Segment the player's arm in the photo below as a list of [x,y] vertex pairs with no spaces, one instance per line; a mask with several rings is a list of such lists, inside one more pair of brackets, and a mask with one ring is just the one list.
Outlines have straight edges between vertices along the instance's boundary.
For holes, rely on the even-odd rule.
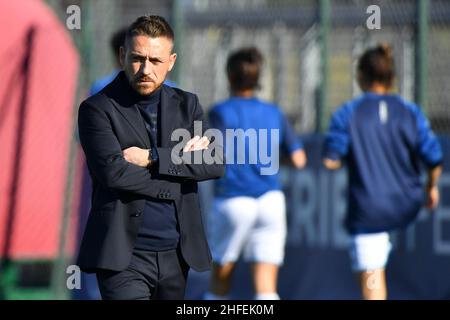
[[427,198],[426,207],[430,209],[434,209],[438,206],[440,196],[439,195],[439,190],[437,184],[440,176],[442,172],[442,165],[438,165],[433,168],[428,169],[428,176],[425,191],[427,195]]
[[344,106],[334,113],[331,119],[329,129],[325,137],[322,162],[325,167],[330,170],[334,170],[339,169],[342,165],[342,158],[346,156],[348,152],[349,144],[348,124],[349,113],[346,107]]
[[433,209],[437,207],[439,200],[439,196],[438,181],[442,171],[442,166],[443,156],[441,147],[437,138],[431,129],[429,122],[418,106],[414,106],[413,109],[416,119],[417,139],[417,151],[422,161],[424,162],[428,169],[427,176],[427,181],[425,187],[425,191],[427,198],[426,207]]
[[281,113],[282,121],[282,128],[283,146],[288,153],[292,164],[298,169],[304,168],[307,162],[307,157],[302,143],[295,132],[290,125],[286,117]]

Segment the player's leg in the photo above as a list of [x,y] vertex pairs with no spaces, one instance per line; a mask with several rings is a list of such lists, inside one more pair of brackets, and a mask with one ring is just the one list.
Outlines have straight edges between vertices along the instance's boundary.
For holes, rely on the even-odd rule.
[[358,273],[360,285],[362,296],[364,300],[386,300],[387,296],[387,289],[385,275],[385,271],[384,267],[379,269],[376,269],[368,271],[363,271]]
[[209,223],[209,241],[213,258],[209,292],[205,295],[205,299],[220,299],[227,298],[231,288],[232,278],[235,263],[238,259],[250,233],[255,221],[257,210],[257,204],[255,199],[250,197],[235,197],[227,199],[216,199],[214,203],[214,212],[212,212]]
[[211,273],[209,292],[205,295],[205,299],[210,300],[216,300],[227,299],[231,288],[232,278],[235,262],[229,262],[221,265],[213,261]]
[[258,198],[258,216],[248,244],[245,249],[245,255],[246,259],[253,262],[252,270],[255,293],[255,299],[266,300],[279,299],[277,291],[277,283],[279,266],[283,263],[284,255],[284,248],[286,236],[286,215],[284,194],[280,191],[270,191]]
[[270,263],[254,263],[252,267],[253,278],[255,290],[255,299],[260,300],[278,300],[279,296],[277,292],[277,282],[279,266],[278,264]]
[[363,299],[370,300],[383,300],[387,298],[387,289],[385,273],[385,269],[391,248],[391,244],[389,240],[389,236],[387,232],[380,232],[382,233],[362,234],[358,234],[351,237],[350,255],[352,262],[352,270],[357,273]]

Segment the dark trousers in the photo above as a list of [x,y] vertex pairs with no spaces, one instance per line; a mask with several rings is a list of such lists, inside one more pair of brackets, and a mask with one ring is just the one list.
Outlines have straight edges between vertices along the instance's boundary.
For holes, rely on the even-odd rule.
[[130,264],[127,269],[120,271],[100,270],[96,272],[97,278],[102,299],[107,300],[180,300],[184,298],[186,283],[189,268],[178,249],[166,251],[158,252],[139,250],[134,249]]

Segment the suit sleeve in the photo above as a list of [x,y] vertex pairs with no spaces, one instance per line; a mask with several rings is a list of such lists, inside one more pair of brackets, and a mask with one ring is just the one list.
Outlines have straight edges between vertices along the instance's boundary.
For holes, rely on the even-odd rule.
[[102,109],[90,104],[86,101],[81,104],[79,111],[78,123],[80,140],[90,171],[95,177],[97,181],[105,187],[119,191],[125,191],[140,195],[161,199],[161,198],[174,200],[178,198],[180,193],[180,184],[163,180],[153,179],[148,169],[137,166],[126,161],[123,157],[121,147],[117,138],[115,135],[108,116]]
[[[159,159],[159,173],[165,175],[200,181],[219,178],[224,175],[224,159],[223,146],[221,142],[216,140],[208,149],[183,153],[179,155],[182,160],[181,164],[175,164],[172,160],[172,148],[157,148]],[[202,121],[202,127],[203,135],[209,128],[209,124],[204,115],[201,105],[199,104],[197,96],[195,96],[194,103],[193,121]],[[211,141],[212,137],[208,134],[206,134]],[[193,128],[194,123],[190,124]]]

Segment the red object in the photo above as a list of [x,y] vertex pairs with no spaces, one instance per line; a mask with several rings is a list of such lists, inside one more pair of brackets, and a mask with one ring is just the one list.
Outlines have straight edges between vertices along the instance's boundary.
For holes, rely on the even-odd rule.
[[0,256],[8,255],[11,259],[52,258],[57,257],[64,206],[64,195],[67,182],[70,141],[73,133],[73,114],[77,83],[78,55],[66,28],[42,1],[0,1],[0,80],[0,216]]

